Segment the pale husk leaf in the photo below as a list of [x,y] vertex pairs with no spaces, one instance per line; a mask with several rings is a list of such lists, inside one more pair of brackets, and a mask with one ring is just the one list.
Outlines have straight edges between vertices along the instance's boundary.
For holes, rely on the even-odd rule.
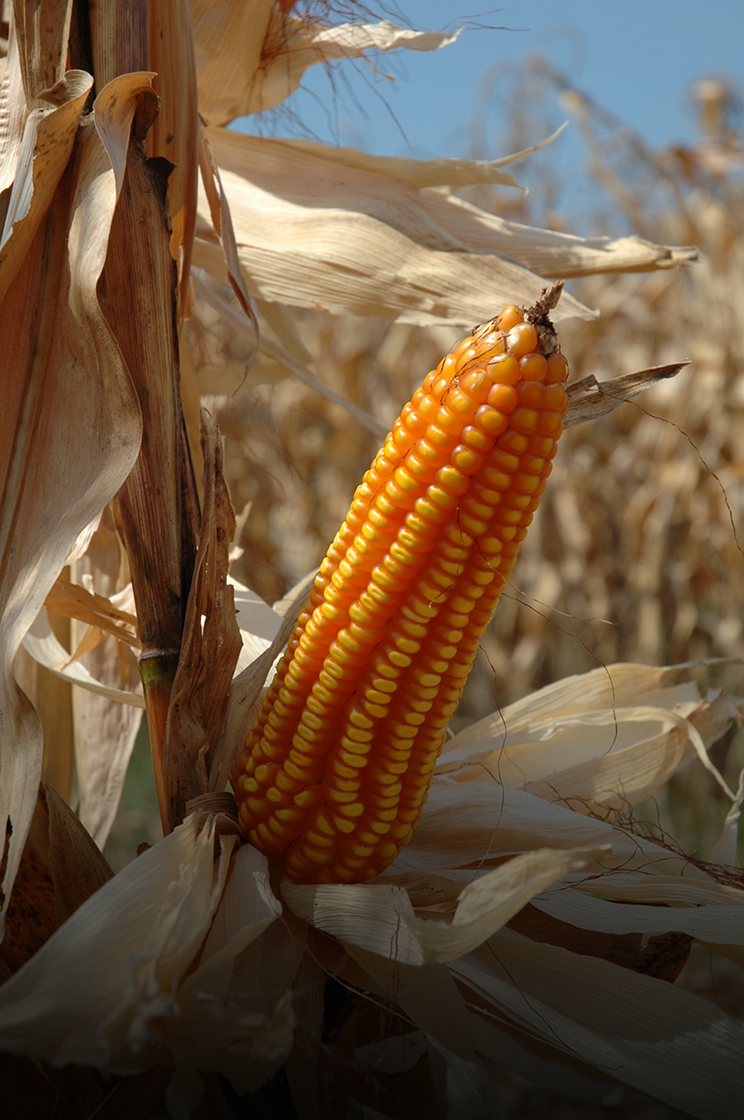
[[331,162],[367,170],[399,180],[419,189],[426,188],[444,187],[455,190],[461,187],[477,184],[495,184],[520,188],[510,173],[503,173],[500,169],[507,164],[518,161],[548,145],[567,127],[563,125],[543,141],[528,148],[493,161],[450,158],[420,160],[402,157],[378,156],[351,147],[333,147],[312,141],[281,138],[277,142]]
[[391,867],[396,872],[432,872],[448,875],[449,869],[490,866],[488,861],[544,847],[561,849],[576,848],[591,849],[611,845],[613,855],[602,857],[592,870],[599,874],[620,865],[629,870],[642,866],[647,874],[683,875],[708,881],[708,876],[685,858],[640,837],[628,833],[605,821],[586,816],[514,788],[485,782],[457,782],[434,776],[425,811],[411,840]]
[[[99,847],[103,849],[117,813],[129,763],[142,720],[143,707],[121,702],[118,697],[96,695],[87,688],[73,688],[73,712],[75,728],[75,754],[79,801],[77,810],[80,819]],[[101,684],[110,686],[118,692],[140,697],[141,685],[136,660],[130,649],[113,639],[108,639],[85,656],[86,664]]]
[[423,206],[447,233],[476,252],[496,252],[517,260],[525,267],[547,278],[559,279],[611,272],[636,272],[685,267],[699,258],[698,250],[693,247],[672,247],[655,244],[637,236],[612,239],[603,237],[589,238],[523,225],[483,210],[457,197],[444,197],[438,193],[433,192],[423,196]]
[[139,409],[119,349],[102,315],[95,288],[102,273],[117,194],[115,163],[126,154],[132,121],[140,98],[152,95],[147,77],[129,74],[107,87],[97,98],[93,121],[79,131],[69,166],[61,182],[65,189],[50,215],[43,270],[40,274],[43,230],[41,226],[2,305],[3,339],[2,358],[13,374],[3,380],[15,387],[1,421],[10,439],[0,441],[14,456],[1,462],[4,498],[0,519],[5,545],[0,580],[3,637],[0,668],[0,705],[5,713],[2,748],[3,781],[0,791],[0,822],[13,821],[3,888],[7,901],[35,801],[42,747],[38,719],[12,677],[14,656],[80,533],[115,494],[136,458],[141,433]]
[[[142,718],[142,709],[92,692],[84,688],[75,688],[73,692],[76,770],[79,795],[78,816],[100,848],[104,846],[117,811],[129,761]],[[130,613],[133,608],[133,593],[111,511],[106,508],[83,556],[74,563],[74,578],[122,613]],[[129,693],[141,694],[141,683],[135,656],[129,645],[108,637],[82,656],[83,666],[101,683]],[[76,640],[80,632],[91,633],[83,624],[73,624],[73,636]],[[75,644],[76,654],[83,643],[79,642]]]
[[140,694],[107,682],[94,676],[88,668],[80,661],[71,661],[68,653],[53,634],[47,612],[43,609],[27,632],[23,640],[23,647],[36,661],[57,675],[84,689],[116,701],[121,704],[141,708],[145,707],[144,699]]
[[[144,1069],[161,1059],[168,1047],[168,1021],[181,1015],[178,990],[207,933],[222,896],[227,877],[233,840],[216,842],[215,819],[196,813],[164,840],[138,858],[87,900],[27,964],[0,989],[0,1036],[5,1049],[44,1057],[53,1064],[73,1063],[126,1072]],[[254,904],[258,923],[265,929],[266,913]]]
[[585,421],[595,419],[611,412],[620,404],[632,399],[639,393],[662,381],[674,376],[690,362],[686,360],[680,362],[651,368],[599,382],[594,375],[590,375],[568,386],[569,407],[563,427],[568,428]]
[[496,1098],[476,1054],[466,1006],[446,966],[434,963],[416,966],[391,960],[345,941],[344,947],[349,955],[373,980],[376,988],[383,996],[396,1002],[440,1052],[464,1089],[480,1102],[488,1117],[496,1119],[500,1114]]
[[540,944],[505,931],[471,954],[450,966],[457,979],[487,999],[496,1009],[556,1049],[575,1055],[674,1106],[706,1120],[730,1114],[730,1108],[744,1090],[744,1075],[739,1057],[744,1041],[744,1027],[717,1008],[665,982],[637,974],[597,958],[577,954],[546,944]]
[[273,108],[295,92],[307,67],[343,58],[356,58],[370,50],[387,51],[403,48],[424,51],[437,49],[454,41],[458,33],[420,32],[395,26],[385,20],[375,24],[345,24],[329,27],[282,14],[270,0],[236,0],[218,7],[206,0],[197,0],[192,6],[200,110],[211,125],[225,125],[237,117]]
[[[535,694],[475,724],[446,743],[436,772],[462,782],[491,781],[517,786],[553,802],[563,800],[579,811],[599,813],[626,808],[653,794],[694,751],[732,801],[736,798],[708,757],[707,746],[716,741],[739,715],[738,708],[725,696],[709,704],[701,700],[694,683],[671,686],[671,676],[660,670],[623,664],[566,679]],[[661,734],[649,734],[660,726]]]
[[233,589],[237,621],[242,641],[242,646],[235,669],[235,677],[239,675],[270,647],[281,625],[281,618],[258,594],[242,584],[229,574],[227,580]]
[[295,914],[316,927],[341,939],[396,962],[417,966],[434,963],[445,963],[473,950],[501,927],[532,898],[550,884],[583,867],[596,858],[599,853],[576,850],[556,850],[544,848],[516,857],[463,889],[451,919],[438,916],[417,918],[406,890],[393,883],[315,886],[295,884],[286,878],[281,885],[282,896]]
[[[545,284],[519,264],[488,251],[475,253],[440,227],[423,204],[423,194],[407,184],[364,169],[333,163],[278,142],[212,128],[205,130],[230,204],[240,260],[250,294],[265,300],[425,324],[444,323],[472,326],[474,319],[488,320],[499,306],[514,302],[530,305],[538,299]],[[225,279],[222,255],[209,232],[210,209],[201,195],[194,261],[221,282]],[[555,313],[555,319],[594,314],[565,294]]]
[[233,763],[240,753],[251,723],[257,713],[262,691],[277,658],[285,647],[293,631],[300,613],[306,603],[308,592],[303,588],[292,604],[281,617],[279,626],[272,641],[257,658],[232,680],[224,734],[220,738],[215,745],[213,761],[209,777],[209,792],[224,789]]
[[[533,905],[556,918],[581,928],[616,934],[635,933],[653,935],[672,931],[683,933],[702,941],[732,945],[744,945],[744,892],[735,892],[740,897],[728,899],[729,905],[702,905],[700,884],[688,884],[683,880],[677,884],[685,889],[675,892],[675,905],[660,905],[664,900],[657,887],[653,897],[657,905],[635,905],[606,900],[586,894],[592,884],[585,884],[582,890],[561,888],[546,891]],[[688,905],[680,905],[683,892]],[[601,893],[604,884],[598,884]]]
[[16,174],[26,121],[29,114],[22,80],[19,39],[14,29],[9,38],[8,53],[2,73],[0,85],[0,191],[4,192],[12,187]]
[[247,844],[236,851],[231,864],[228,882],[195,971],[184,981],[179,994],[181,1018],[172,1025],[174,1052],[179,1063],[217,1071],[227,1076],[240,1094],[259,1087],[284,1062],[292,1046],[294,1020],[289,989],[305,945],[304,930],[290,932],[283,926],[274,927],[269,938],[261,937],[283,912],[271,890],[266,859]]

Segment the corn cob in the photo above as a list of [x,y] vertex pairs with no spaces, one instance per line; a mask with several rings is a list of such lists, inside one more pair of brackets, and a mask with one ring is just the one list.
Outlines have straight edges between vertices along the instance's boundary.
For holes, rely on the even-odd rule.
[[427,378],[404,409],[355,494],[347,517],[331,546],[245,747],[238,782],[239,819],[246,837],[272,860],[283,858],[286,873],[297,882],[361,882],[385,870],[408,841],[422,812],[436,760],[483,634],[510,573],[548,477],[568,402],[564,386],[569,371],[548,316],[563,287],[558,283],[528,312],[512,306],[462,341]]

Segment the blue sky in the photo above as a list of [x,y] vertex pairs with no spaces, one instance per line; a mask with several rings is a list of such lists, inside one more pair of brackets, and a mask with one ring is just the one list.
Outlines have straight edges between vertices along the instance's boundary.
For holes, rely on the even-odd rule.
[[[403,52],[393,56],[378,56],[378,68],[396,75],[395,83],[377,77],[361,64],[342,63],[335,72],[335,94],[321,66],[307,72],[301,90],[285,104],[322,141],[355,145],[380,154],[406,154],[422,157],[470,154],[468,120],[486,72],[504,80],[515,65],[539,50],[577,85],[635,130],[652,146],[695,139],[696,129],[689,94],[690,84],[703,77],[719,74],[744,84],[744,3],[740,0],[509,0],[492,9],[456,0],[398,0],[397,6],[413,26],[431,29],[462,26],[466,28],[455,45],[430,53]],[[297,136],[286,114],[265,122],[251,117],[247,130]],[[395,0],[367,0],[369,7],[395,20]],[[500,124],[495,103],[488,114],[488,135],[496,141]]]

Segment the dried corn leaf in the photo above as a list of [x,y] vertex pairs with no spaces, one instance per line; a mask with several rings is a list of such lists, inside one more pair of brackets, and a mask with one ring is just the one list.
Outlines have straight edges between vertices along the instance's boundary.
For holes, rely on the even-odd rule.
[[[135,648],[142,648],[136,633],[137,621],[135,614],[119,609],[109,598],[62,579],[58,579],[48,594],[44,605],[50,613],[84,622],[89,626],[102,630]],[[77,647],[73,658],[79,656]]]
[[169,707],[165,748],[165,791],[170,829],[184,819],[187,801],[207,792],[212,761],[211,748],[221,737],[226,719],[229,689],[241,647],[240,633],[235,616],[233,589],[226,581],[230,546],[235,531],[235,518],[222,471],[222,438],[213,420],[203,409],[201,443],[204,460],[204,497],[201,528],[195,569],[184,622],[183,639]]
[[155,73],[153,86],[160,99],[159,112],[147,136],[146,151],[148,157],[164,157],[174,165],[168,184],[168,197],[172,228],[170,243],[171,254],[178,264],[179,276],[179,316],[183,316],[187,307],[192,243],[195,226],[198,171],[198,132],[199,126],[194,45],[190,24],[188,0],[150,0],[147,6],[149,65]]
[[584,1060],[687,1113],[710,1120],[729,1114],[744,1090],[744,1073],[738,1057],[744,1044],[744,1026],[719,1009],[667,983],[597,959],[503,932],[473,953],[450,965],[455,977],[489,1007],[559,1052],[581,1055]]
[[193,1069],[217,1070],[230,1078],[239,1093],[262,1084],[286,1058],[292,1045],[293,1021],[289,989],[304,946],[304,930],[290,932],[283,923],[269,942],[263,935],[282,913],[271,891],[265,858],[246,846],[233,854],[234,837],[219,837],[215,817],[194,813],[168,837],[138,858],[82,905],[22,970],[0,989],[0,1042],[9,1052],[33,1054],[55,1064],[75,1063],[128,1074],[163,1061],[164,1051],[176,1068],[169,1096],[176,1100],[194,1083]]
[[[710,878],[685,858],[640,837],[629,834],[605,821],[592,818],[511,787],[482,782],[460,782],[434,777],[425,811],[411,840],[392,866],[394,872],[433,872],[449,876],[451,869],[489,866],[489,861],[545,847],[557,849],[612,847],[612,856],[600,859],[590,873],[602,874],[610,868],[621,865],[632,869],[642,865],[649,877],[655,873],[687,875],[708,882]],[[473,872],[464,873],[468,882]]]
[[270,0],[234,0],[217,6],[209,0],[197,0],[191,6],[197,64],[200,111],[212,125],[225,125],[237,117],[272,108],[284,101],[299,85],[307,67],[343,58],[356,58],[370,50],[387,51],[403,48],[421,51],[435,50],[456,40],[458,33],[420,32],[395,26],[385,20],[377,24],[345,24],[329,27],[286,15]]
[[581,890],[549,889],[539,898],[533,900],[533,906],[559,920],[581,928],[616,934],[639,933],[651,936],[674,931],[687,934],[697,940],[728,945],[744,945],[744,892],[738,890],[736,902],[732,897],[729,905],[701,904],[699,885],[682,883],[686,888],[686,905],[679,905],[681,892],[676,892],[675,899],[676,905],[660,905],[662,899],[655,893],[656,905],[622,903],[594,897],[587,893],[593,884],[583,884]]
[[530,697],[531,705],[521,701],[478,722],[446,744],[436,772],[462,782],[490,781],[518,787],[551,801],[564,801],[577,811],[598,813],[629,808],[654,793],[695,752],[733,802],[735,796],[709,759],[706,747],[717,740],[739,715],[736,705],[723,696],[711,704],[702,701],[693,683],[673,685],[670,671],[627,665],[595,670],[580,677],[567,678]]
[[6,917],[5,935],[0,950],[0,975],[3,980],[18,970],[70,916],[80,905],[114,875],[111,869],[72,810],[48,782],[43,778],[38,793],[34,814]]
[[125,1072],[150,1065],[157,1052],[151,1039],[148,1048],[139,1049],[139,1041],[147,1038],[152,1013],[166,1014],[173,1008],[176,990],[206,934],[223,891],[227,874],[231,844],[223,845],[216,865],[214,825],[202,817],[191,817],[185,826],[142,855],[92,896],[0,992],[0,1035],[5,1049],[41,1055],[58,1064],[104,1065]]
[[5,541],[0,576],[0,618],[3,634],[0,655],[0,706],[5,714],[2,733],[3,784],[0,793],[0,822],[4,836],[8,822],[7,860],[3,887],[6,904],[35,802],[42,748],[39,723],[29,703],[13,680],[12,665],[16,652],[80,533],[117,491],[136,458],[141,433],[139,411],[121,353],[102,315],[97,294],[117,197],[116,165],[126,156],[132,122],[140,99],[152,96],[148,79],[130,74],[109,85],[97,98],[93,117],[79,130],[70,160],[57,188],[54,207],[40,226],[0,310],[3,333],[0,361],[10,393],[2,413],[4,459],[0,460],[3,499],[0,514],[0,540]]
[[232,586],[238,626],[240,631],[242,644],[235,670],[236,677],[252,665],[254,661],[270,647],[281,625],[281,620],[277,613],[270,607],[253,591],[228,575],[227,582]]
[[70,661],[70,655],[59,642],[52,630],[46,610],[42,610],[27,632],[22,643],[27,653],[39,663],[57,675],[80,687],[123,704],[141,708],[145,706],[143,697],[134,691],[130,691],[96,678],[81,661]]
[[328,161],[373,172],[398,180],[418,189],[440,187],[446,187],[452,190],[476,184],[497,184],[522,189],[511,175],[500,170],[503,166],[520,160],[550,144],[564,131],[565,124],[543,141],[528,148],[493,161],[450,158],[426,160],[374,155],[355,148],[330,146],[311,141],[276,138],[276,142]]
[[647,388],[676,375],[682,369],[691,363],[687,360],[676,363],[659,366],[604,381],[599,383],[594,375],[590,375],[568,386],[569,407],[563,426],[567,428],[585,421],[595,419],[611,412],[620,404],[631,399]]
[[97,694],[81,686],[73,690],[76,771],[79,796],[78,815],[98,846],[103,849],[117,813],[129,763],[142,720],[143,707],[122,701],[120,695],[135,696],[141,702],[141,685],[136,659],[130,648],[110,638],[84,657],[86,666],[99,683],[117,691],[116,697]]
[[[249,292],[265,300],[419,323],[453,323],[471,327],[474,319],[488,320],[500,304],[517,302],[529,305],[539,298],[545,283],[518,264],[490,252],[476,254],[438,225],[425,208],[422,195],[408,184],[362,169],[330,162],[278,142],[212,128],[205,130],[230,204],[240,260]],[[221,283],[224,279],[223,257],[209,230],[209,206],[201,195],[194,261]],[[564,297],[555,313],[556,319],[594,314],[571,297]]]
[[600,273],[645,272],[684,267],[698,260],[699,254],[695,246],[672,247],[655,244],[637,236],[611,239],[607,237],[587,238],[520,224],[483,210],[457,197],[443,197],[439,192],[422,196],[422,205],[442,229],[475,252],[496,252],[515,259],[525,267],[547,278],[563,279]]
[[50,204],[70,158],[82,111],[92,86],[92,77],[80,71],[69,71],[53,89],[44,91],[42,99],[50,104],[48,108],[35,110],[27,117],[22,141],[19,148],[15,175],[10,193],[0,245],[0,302],[4,297],[20,268]]
[[479,1102],[488,1117],[496,1120],[501,1115],[495,1096],[476,1053],[467,1009],[448,969],[440,964],[413,966],[391,961],[350,943],[343,944],[350,957],[372,978],[375,987],[387,1000],[392,997],[414,1024],[420,1028],[441,1054],[462,1088]]
[[[73,692],[76,773],[79,796],[78,815],[99,847],[103,848],[117,811],[129,761],[142,718],[142,709],[77,687]],[[111,509],[107,507],[83,557],[74,563],[74,579],[130,615],[134,608],[133,595],[125,556],[122,551]],[[98,682],[129,694],[140,694],[142,690],[136,659],[130,646],[105,636],[91,651],[82,655],[81,663]],[[75,639],[85,627],[73,625]],[[83,643],[83,639],[76,644],[76,656]],[[94,634],[103,636],[100,630],[92,630]],[[89,626],[84,633],[92,633]]]
[[223,189],[220,174],[213,156],[205,130],[200,122],[199,129],[199,163],[202,184],[207,199],[213,229],[222,250],[229,282],[256,335],[259,331],[256,318],[240,267],[230,208]]
[[[256,336],[256,321],[237,311],[234,305],[225,298],[223,292],[211,276],[203,272],[194,275],[194,287],[196,296],[218,312],[223,324],[227,324],[253,350],[257,345],[260,352],[271,359],[288,374],[293,374],[327,399],[340,406],[379,439],[383,439],[388,432],[370,413],[329,388],[307,368],[306,362],[313,360],[307,351],[302,359],[298,356],[305,350],[298,333],[287,312],[283,309],[279,312],[280,305],[261,302],[264,311],[272,308],[276,313],[271,316],[272,329],[279,329],[291,350],[280,342],[276,342],[264,332]],[[241,378],[252,367],[242,363]],[[212,384],[215,378],[210,374],[209,380]]]
[[406,890],[392,883],[317,886],[299,885],[286,879],[282,881],[281,894],[295,914],[323,931],[366,950],[406,965],[445,963],[473,950],[504,925],[534,896],[569,873],[585,867],[598,856],[598,851],[556,850],[545,848],[516,857],[463,889],[451,919],[437,916],[417,917]]
[[9,36],[8,53],[0,79],[0,218],[4,217],[5,208],[8,202],[9,193],[15,179],[28,111],[27,101],[22,79],[19,37],[14,33]]

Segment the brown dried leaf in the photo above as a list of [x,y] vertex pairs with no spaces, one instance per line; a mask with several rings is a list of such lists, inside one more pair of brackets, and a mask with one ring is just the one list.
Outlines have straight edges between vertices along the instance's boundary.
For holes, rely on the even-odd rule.
[[171,255],[178,265],[179,287],[179,321],[183,316],[188,304],[188,288],[196,212],[198,173],[198,136],[199,122],[197,101],[196,70],[188,0],[152,0],[147,4],[149,53],[148,64],[156,74],[153,83],[154,89],[160,98],[160,110],[147,136],[146,155],[167,158],[174,166],[168,182],[168,196],[172,227],[170,246]]
[[28,116],[18,153],[16,173],[8,201],[5,225],[0,242],[0,301],[3,299],[20,268],[36,233],[45,216],[70,157],[78,128],[80,117],[92,85],[92,77],[79,71],[70,71],[55,88],[44,92],[44,100],[56,106],[35,110]]
[[5,938],[0,949],[0,977],[4,980],[35,954],[48,939],[84,901],[112,877],[113,872],[81,823],[66,803],[49,783],[42,779],[12,898],[7,910]]
[[621,376],[599,383],[594,375],[590,375],[568,386],[569,409],[563,427],[568,428],[585,421],[595,419],[612,411],[621,404],[661,381],[674,376],[682,369],[691,363],[687,360],[676,363],[653,367],[631,374]]
[[175,827],[185,817],[187,801],[209,791],[209,770],[214,764],[208,753],[223,733],[233,672],[241,649],[240,632],[236,621],[233,588],[227,582],[230,544],[235,533],[235,519],[222,471],[222,442],[219,430],[207,412],[202,410],[202,448],[205,464],[203,513],[197,560],[188,603],[180,658],[173,688],[168,716],[165,762],[166,794],[170,827]]
[[0,308],[0,370],[6,390],[0,425],[2,429],[0,467],[0,540],[4,541],[0,570],[0,706],[4,714],[1,750],[3,781],[0,790],[0,831],[8,836],[3,891],[6,904],[35,804],[42,750],[39,720],[12,677],[14,655],[47,596],[79,534],[114,495],[135,460],[141,432],[139,412],[121,352],[101,312],[96,289],[104,264],[117,194],[116,163],[128,144],[131,126],[141,97],[152,96],[147,78],[130,74],[110,85],[97,98],[93,117],[78,132],[70,160],[56,190],[54,206],[49,209]]

